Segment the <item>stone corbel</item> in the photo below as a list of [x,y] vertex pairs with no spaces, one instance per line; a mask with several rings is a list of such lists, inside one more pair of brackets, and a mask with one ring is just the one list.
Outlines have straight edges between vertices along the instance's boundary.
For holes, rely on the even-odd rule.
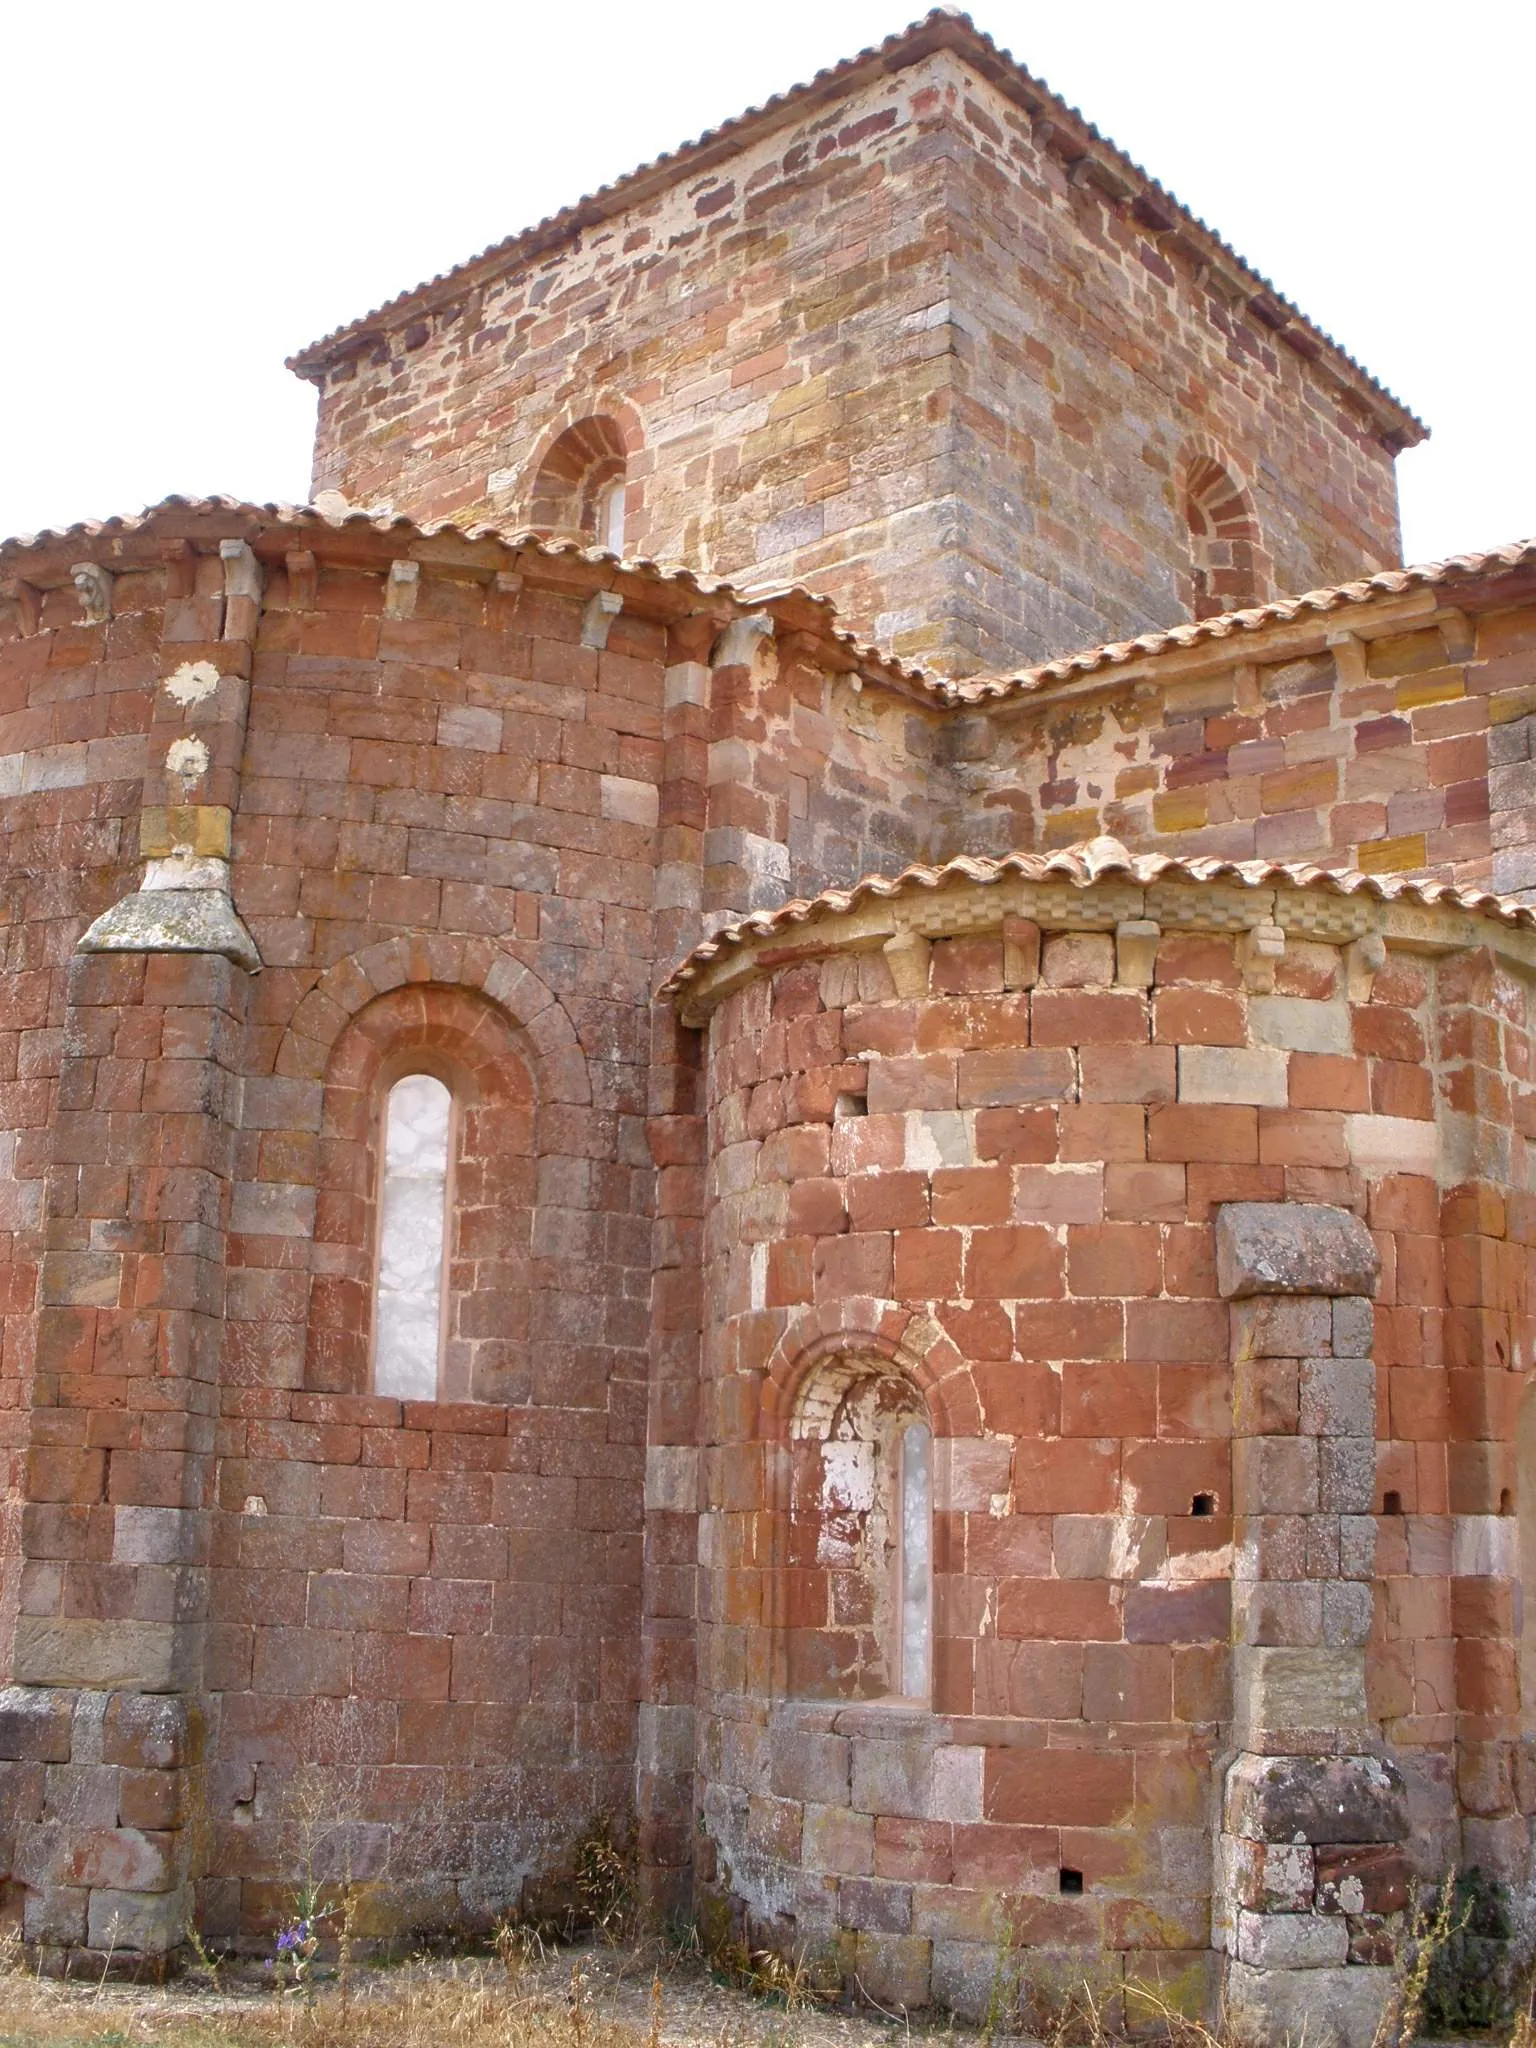
[[1008,915],[1002,920],[1004,986],[1009,990],[1031,988],[1039,979],[1042,936],[1040,926],[1032,920],[1016,915]]
[[771,615],[764,612],[738,617],[730,621],[716,643],[711,656],[711,666],[716,669],[739,666],[752,667],[765,640],[771,644],[775,626]]
[[224,617],[221,638],[249,642],[254,639],[260,613],[263,579],[260,563],[248,543],[242,540],[227,539],[220,542],[219,552],[224,574]]
[[1277,966],[1286,951],[1286,934],[1282,927],[1274,923],[1261,923],[1249,929],[1241,949],[1241,963],[1246,989],[1252,993],[1267,994],[1273,992]]
[[520,601],[525,579],[521,570],[502,570],[495,573],[487,594],[486,607],[486,624],[493,631],[510,631]]
[[1339,682],[1342,686],[1350,688],[1362,685],[1367,681],[1367,670],[1365,644],[1357,634],[1346,630],[1327,634],[1325,643],[1333,655]]
[[390,564],[385,590],[384,615],[389,619],[402,621],[413,617],[418,598],[420,585],[420,564],[412,560],[397,559]]
[[288,583],[289,609],[300,611],[314,610],[317,598],[318,578],[318,566],[314,552],[304,549],[288,550],[285,559]]
[[105,624],[110,619],[112,607],[113,575],[101,565],[93,562],[82,562],[72,565],[70,573],[81,604],[84,625],[93,626]]
[[42,593],[37,587],[19,578],[13,587],[13,597],[17,610],[20,628],[23,637],[34,637],[40,629],[42,606]]
[[177,602],[193,598],[196,592],[197,556],[190,543],[184,539],[163,542],[160,551],[166,574],[166,597],[168,601]]
[[613,621],[622,613],[624,600],[621,593],[611,590],[601,590],[594,593],[585,606],[582,614],[581,645],[590,649],[601,650],[606,649]]
[[1158,944],[1161,936],[1161,926],[1155,921],[1147,918],[1122,921],[1116,928],[1116,982],[1128,986],[1149,989],[1153,984]]
[[1476,622],[1461,609],[1449,608],[1439,614],[1436,621],[1448,659],[1454,663],[1466,663],[1474,658],[1476,650]]
[[885,943],[882,950],[898,996],[904,999],[914,999],[926,996],[928,992],[931,943],[916,932],[897,932]]
[[1385,940],[1379,932],[1369,932],[1351,944],[1346,950],[1346,963],[1348,998],[1353,1005],[1369,1001],[1373,979],[1386,964],[1387,952]]

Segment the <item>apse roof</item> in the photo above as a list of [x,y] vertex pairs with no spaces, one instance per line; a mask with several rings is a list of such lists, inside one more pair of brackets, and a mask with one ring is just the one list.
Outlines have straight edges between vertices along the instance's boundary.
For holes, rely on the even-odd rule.
[[1049,854],[1013,852],[998,857],[962,855],[937,865],[913,864],[894,876],[868,875],[846,888],[833,888],[737,919],[695,947],[678,965],[658,993],[678,997],[713,964],[755,942],[841,916],[868,903],[934,893],[956,885],[990,886],[1009,881],[1064,882],[1084,890],[1106,880],[1123,880],[1139,886],[1165,882],[1232,885],[1257,891],[1289,886],[1383,903],[1448,908],[1473,913],[1512,927],[1536,930],[1536,910],[1510,897],[1433,880],[1300,863],[1134,854],[1114,838],[1103,837]]

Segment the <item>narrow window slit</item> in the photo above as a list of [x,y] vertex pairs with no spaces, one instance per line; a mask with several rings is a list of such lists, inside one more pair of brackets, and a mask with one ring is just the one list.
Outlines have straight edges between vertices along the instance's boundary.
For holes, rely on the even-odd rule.
[[380,1221],[374,1292],[374,1390],[399,1399],[430,1400],[438,1397],[442,1345],[443,1279],[452,1098],[445,1084],[431,1075],[416,1072],[401,1079],[390,1089],[385,1106]]
[[1397,1516],[1403,1514],[1401,1494],[1396,1490],[1388,1490],[1384,1492],[1381,1512],[1385,1516]]

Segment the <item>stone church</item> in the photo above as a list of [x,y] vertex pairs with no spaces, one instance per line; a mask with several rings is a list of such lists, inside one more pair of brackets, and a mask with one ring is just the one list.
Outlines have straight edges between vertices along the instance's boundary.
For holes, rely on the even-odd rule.
[[1536,1127],[1536,543],[1402,569],[1393,458],[1425,433],[1411,412],[1178,201],[962,17],[943,10],[307,347],[292,363],[320,399],[312,508],[185,501],[0,546],[0,1892],[44,1960],[270,1939],[317,1837],[366,1934],[470,1926],[554,1896],[595,1816],[633,1835],[643,1901],[837,1966],[884,2005],[985,2007],[1001,1941],[1038,1977],[1138,1986],[1274,2039],[1293,2020],[1369,2043],[1410,1883],[1462,1865],[1524,1892],[1536,1795],[1536,1647],[1522,1633],[1520,1578],[1536,1543],[1529,1136]]

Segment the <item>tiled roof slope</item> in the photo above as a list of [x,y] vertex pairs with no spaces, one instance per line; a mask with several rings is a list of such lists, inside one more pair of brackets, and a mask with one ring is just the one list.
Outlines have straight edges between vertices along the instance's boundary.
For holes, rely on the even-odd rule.
[[1464,910],[1517,928],[1536,929],[1536,909],[1508,897],[1432,880],[1324,868],[1315,864],[1133,854],[1114,838],[1104,837],[1050,854],[1015,852],[999,857],[961,855],[937,866],[914,864],[894,876],[867,875],[847,888],[830,888],[809,899],[794,899],[771,911],[756,912],[725,927],[690,951],[658,993],[676,997],[712,963],[749,943],[844,914],[867,902],[937,891],[956,883],[989,886],[1012,879],[1034,882],[1064,881],[1082,889],[1116,877],[1143,886],[1162,881],[1233,884],[1256,890],[1288,885],[1381,902]]
[[740,151],[750,141],[847,94],[875,76],[902,70],[940,49],[949,49],[1035,116],[1044,115],[1096,165],[1108,183],[1127,192],[1158,225],[1179,228],[1197,253],[1237,273],[1248,286],[1258,317],[1271,327],[1297,329],[1308,341],[1307,353],[1326,352],[1340,377],[1390,417],[1385,422],[1405,448],[1427,437],[1427,428],[1408,408],[1213,230],[1088,121],[959,11],[940,5],[912,25],[656,159],[335,330],[297,352],[287,365],[301,375],[315,377],[345,348],[417,304],[444,299],[648,198],[656,191]]
[[276,528],[410,541],[442,539],[591,564],[720,600],[744,610],[794,608],[803,623],[814,624],[827,646],[845,656],[849,670],[928,699],[941,709],[983,708],[996,701],[1036,694],[1087,675],[1296,622],[1429,589],[1453,600],[1458,588],[1536,568],[1536,538],[1394,570],[1197,622],[1189,623],[1086,649],[1010,675],[949,679],[902,662],[839,626],[832,601],[801,586],[742,587],[677,564],[643,557],[621,558],[603,549],[482,522],[459,528],[450,521],[416,522],[400,515],[355,510],[338,517],[306,505],[253,504],[229,497],[191,498],[174,495],[141,512],[0,540],[0,568],[16,571],[21,557],[52,549],[66,552],[105,540],[110,543],[156,532],[170,538],[179,526],[225,516]]
[[948,703],[972,705],[1037,692],[1079,676],[1295,621],[1425,589],[1453,594],[1457,585],[1536,565],[1536,537],[1491,550],[1454,556],[1441,561],[1376,572],[1368,577],[1079,651],[1007,676],[973,676],[959,680],[930,678],[931,685]]

